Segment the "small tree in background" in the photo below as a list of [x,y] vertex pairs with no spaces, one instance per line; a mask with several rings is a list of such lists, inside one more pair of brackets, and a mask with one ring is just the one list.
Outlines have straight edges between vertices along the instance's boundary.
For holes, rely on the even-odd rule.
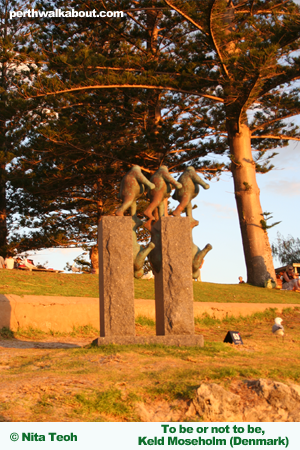
[[286,265],[294,263],[300,263],[300,238],[295,238],[290,235],[289,234],[286,238],[278,232],[277,234],[277,238],[276,242],[272,244],[272,248],[273,256],[278,259],[281,264]]

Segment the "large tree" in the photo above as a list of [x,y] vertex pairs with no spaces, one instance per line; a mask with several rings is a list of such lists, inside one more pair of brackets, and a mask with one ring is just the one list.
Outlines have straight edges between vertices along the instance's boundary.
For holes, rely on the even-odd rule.
[[[16,222],[13,242],[18,251],[41,247],[79,245],[96,242],[97,224],[103,214],[112,213],[118,203],[116,196],[120,180],[133,164],[138,164],[150,175],[162,164],[167,164],[171,170],[178,170],[197,155],[197,167],[206,170],[208,175],[217,173],[222,164],[210,163],[206,158],[211,148],[209,142],[198,141],[207,135],[208,129],[196,130],[186,113],[195,107],[195,101],[189,94],[177,94],[175,109],[173,95],[145,89],[83,90],[77,91],[76,87],[91,77],[91,67],[105,57],[120,59],[120,40],[108,39],[111,31],[109,27],[107,31],[96,23],[87,25],[80,21],[81,29],[77,23],[67,21],[42,22],[40,30],[36,34],[35,45],[38,49],[36,64],[42,67],[33,84],[27,91],[27,97],[31,98],[29,93],[53,83],[70,90],[65,95],[55,96],[39,95],[28,103],[35,105],[35,121],[23,119],[23,125],[27,130],[27,140],[19,147],[19,158],[14,162],[11,180],[14,191],[10,198],[19,214],[20,220]],[[156,50],[158,17],[145,14],[148,27],[146,52],[150,57]],[[18,231],[21,226],[28,230],[22,237]]]
[[[0,253],[4,254],[8,251],[7,237],[14,210],[7,206],[8,176],[8,165],[13,159],[15,155],[15,146],[25,137],[20,128],[20,122],[27,106],[23,98],[19,96],[18,88],[30,82],[31,78],[36,70],[28,50],[28,44],[30,40],[30,28],[26,18],[23,22],[10,19],[10,12],[20,8],[22,2],[14,0],[0,0]],[[28,6],[32,3],[29,0]]]
[[[110,89],[143,89],[153,93],[152,102],[168,91],[175,107],[188,107],[187,115],[193,122],[195,139],[204,137],[204,143],[209,146],[212,153],[227,153],[230,159],[230,168],[232,172],[249,282],[256,285],[263,285],[268,278],[275,278],[272,256],[256,180],[256,171],[266,172],[270,167],[261,165],[252,155],[253,150],[260,157],[277,145],[283,146],[291,139],[300,140],[298,129],[288,119],[299,113],[299,92],[295,84],[300,76],[299,58],[295,52],[299,47],[300,25],[300,9],[293,1],[268,0],[264,1],[246,0],[209,0],[205,2],[172,0],[143,0],[139,2],[124,0],[109,0],[102,2],[87,1],[83,4],[85,9],[105,9],[124,10],[127,18],[117,21],[106,18],[99,19],[105,35],[108,49],[118,48],[116,52],[96,52],[92,60],[88,58],[77,65],[74,76],[74,54],[64,55],[65,72],[69,69],[69,79],[61,83],[61,73],[48,76],[35,92],[35,98],[49,98],[74,92]],[[186,161],[197,161],[198,156],[194,145],[172,149]],[[78,26],[78,36],[86,36],[85,47],[89,55],[88,39],[91,27],[100,26],[97,21],[87,26],[82,21]],[[68,1],[58,4],[81,9],[82,2]],[[34,96],[29,91],[23,90],[24,96]],[[182,102],[182,95],[189,95],[187,102]],[[208,141],[208,135],[214,135],[216,139]],[[57,55],[57,48],[52,57],[52,63]],[[66,27],[72,23],[66,21]],[[151,29],[156,32],[148,34]]]

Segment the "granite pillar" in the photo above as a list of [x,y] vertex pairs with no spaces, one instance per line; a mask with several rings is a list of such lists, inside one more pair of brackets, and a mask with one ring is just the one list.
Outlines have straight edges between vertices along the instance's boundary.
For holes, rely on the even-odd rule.
[[98,233],[99,263],[99,283],[100,305],[100,337],[126,336],[135,336],[134,297],[133,256],[132,231],[132,217],[104,216],[99,224]]
[[189,218],[175,217],[163,217],[155,224],[156,232],[155,249],[157,253],[155,260],[158,271],[155,275],[156,336],[135,336],[134,307],[133,247],[132,242],[132,217],[104,216],[101,221],[99,227],[99,270],[100,292],[100,336],[93,341],[94,345],[99,346],[111,344],[161,344],[175,346],[196,346],[203,347],[204,343],[203,335],[194,335],[193,292],[192,269],[192,245],[190,223]]
[[156,229],[160,231],[161,241],[161,269],[157,274],[155,271],[155,293],[156,315],[156,334],[161,336],[170,335],[194,335],[193,291],[192,268],[192,243],[191,236],[190,221],[188,217],[162,217],[155,225]]

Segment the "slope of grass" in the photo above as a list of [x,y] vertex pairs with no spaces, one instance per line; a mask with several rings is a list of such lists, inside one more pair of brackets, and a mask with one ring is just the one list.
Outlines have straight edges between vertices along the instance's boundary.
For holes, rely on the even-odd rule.
[[39,295],[62,296],[87,297],[98,297],[98,276],[87,274],[80,275],[74,274],[61,274],[42,272],[36,272],[13,270],[0,270],[0,293],[22,295]]
[[232,303],[291,303],[300,304],[300,293],[273,289],[260,288],[246,284],[237,285],[226,284],[200,283],[194,282],[194,301],[207,302]]
[[[67,296],[82,297],[98,297],[98,276],[87,274],[64,274],[29,272],[14,270],[0,270],[0,293],[5,294],[28,295]],[[194,301],[199,302],[242,303],[287,303],[300,304],[300,293],[276,290],[272,290],[251,286],[247,284],[239,285],[230,285],[194,282]],[[154,299],[154,280],[135,280],[135,298],[150,299]]]

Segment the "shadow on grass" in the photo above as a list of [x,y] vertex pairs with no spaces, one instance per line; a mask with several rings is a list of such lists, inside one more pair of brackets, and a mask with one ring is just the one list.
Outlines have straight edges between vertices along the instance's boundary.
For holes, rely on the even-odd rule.
[[[90,327],[81,327],[80,331],[78,327],[73,329],[73,333],[64,333],[52,332],[46,333],[41,330],[30,327],[24,329],[20,329],[15,332],[4,326],[0,331],[0,347],[7,348],[22,348],[26,349],[33,348],[41,348],[45,349],[58,348],[81,348],[81,344],[65,342],[71,337],[76,337],[79,339],[83,338],[92,340]],[[51,336],[54,337],[61,338],[65,337],[66,341],[61,339],[51,341]],[[43,340],[49,337],[50,341]]]

